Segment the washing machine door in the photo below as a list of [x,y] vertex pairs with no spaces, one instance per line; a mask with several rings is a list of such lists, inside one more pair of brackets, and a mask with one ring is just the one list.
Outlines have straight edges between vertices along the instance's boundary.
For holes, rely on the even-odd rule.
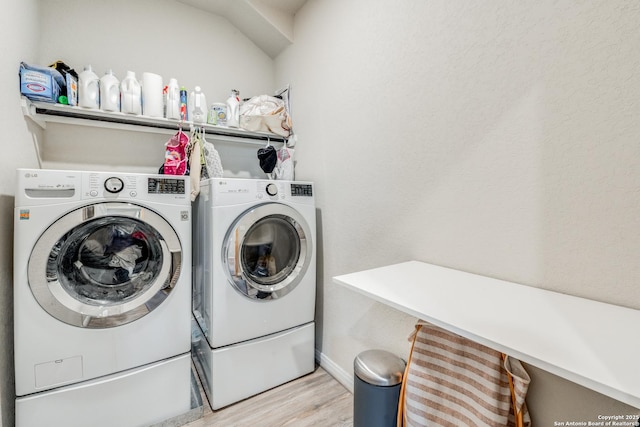
[[248,298],[259,300],[268,300],[282,297],[293,290],[299,283],[308,268],[313,256],[313,243],[309,226],[300,213],[290,206],[277,203],[267,203],[253,208],[240,215],[226,234],[223,247],[223,263],[230,283],[242,294]]
[[151,210],[129,203],[108,202],[83,207],[68,213],[56,221],[42,234],[32,250],[28,265],[29,284],[34,297],[43,309],[60,321],[83,328],[106,328],[119,326],[140,318],[152,311],[168,297],[176,285],[181,265],[181,245],[176,232],[166,220]]

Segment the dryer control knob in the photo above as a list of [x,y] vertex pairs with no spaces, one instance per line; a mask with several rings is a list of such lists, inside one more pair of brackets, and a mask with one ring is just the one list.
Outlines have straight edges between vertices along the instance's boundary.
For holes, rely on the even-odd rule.
[[278,191],[277,185],[273,183],[269,183],[266,187],[266,191],[268,195],[273,196],[277,195]]
[[115,177],[110,177],[112,178],[109,178],[105,181],[104,186],[106,190],[107,191],[111,193],[117,193],[123,190],[124,185],[123,181],[119,178]]

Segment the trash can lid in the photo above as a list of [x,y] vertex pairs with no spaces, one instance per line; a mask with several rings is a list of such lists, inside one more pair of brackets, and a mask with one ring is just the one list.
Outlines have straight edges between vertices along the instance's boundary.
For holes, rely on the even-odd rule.
[[368,383],[379,386],[393,386],[401,383],[406,364],[401,358],[387,351],[381,350],[367,350],[360,353],[354,360],[354,373],[362,380]]

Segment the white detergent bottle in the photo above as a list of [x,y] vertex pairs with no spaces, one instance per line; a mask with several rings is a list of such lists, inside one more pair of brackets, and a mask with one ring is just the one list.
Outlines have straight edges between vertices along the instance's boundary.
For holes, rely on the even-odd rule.
[[239,109],[240,103],[238,90],[232,89],[230,97],[226,100],[227,112],[227,126],[237,128],[239,127]]
[[78,75],[78,105],[85,108],[98,109],[100,108],[100,102],[99,79],[97,75],[93,71],[90,64],[83,69],[85,70]]
[[100,79],[99,85],[100,91],[100,109],[104,111],[113,111],[120,112],[120,83],[116,76],[113,74],[112,70],[108,70]]
[[207,108],[206,99],[204,94],[199,86],[196,86],[189,99],[189,108],[188,115],[194,123],[206,123],[207,119]]
[[122,81],[120,85],[121,103],[121,110],[123,113],[140,115],[142,113],[141,98],[141,84],[136,80],[135,72],[127,71],[127,75]]
[[175,78],[171,78],[168,86],[167,87],[166,99],[165,112],[165,116],[167,119],[180,120],[180,91],[177,80]]

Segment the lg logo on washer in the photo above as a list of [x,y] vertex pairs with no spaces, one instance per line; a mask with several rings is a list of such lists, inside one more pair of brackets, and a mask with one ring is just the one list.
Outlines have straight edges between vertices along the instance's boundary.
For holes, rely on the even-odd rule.
[[219,193],[245,194],[250,192],[249,184],[253,180],[244,179],[240,179],[228,181],[223,179],[218,181],[217,180],[219,189],[215,190]]

